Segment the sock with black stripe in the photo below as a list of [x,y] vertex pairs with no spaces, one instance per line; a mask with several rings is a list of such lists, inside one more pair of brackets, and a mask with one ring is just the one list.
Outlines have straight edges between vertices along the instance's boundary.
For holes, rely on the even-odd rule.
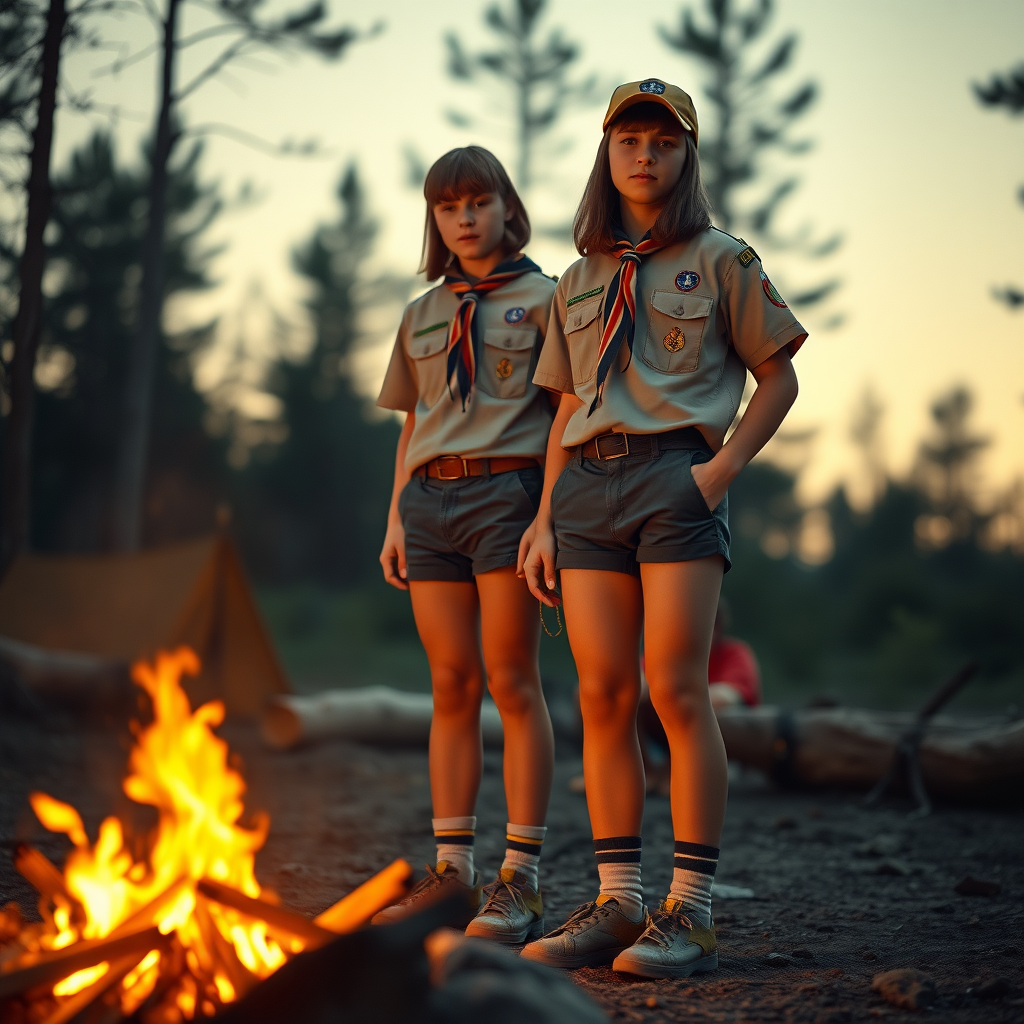
[[521,875],[528,886],[536,892],[539,888],[539,863],[541,851],[547,828],[543,826],[518,825],[507,823],[506,851],[501,871],[512,870]]
[[599,904],[607,898],[615,898],[625,916],[634,921],[642,920],[644,914],[643,893],[641,882],[641,836],[627,836],[593,840],[600,880]]
[[720,852],[719,848],[701,844],[676,841],[675,846],[673,878],[668,898],[679,901],[696,922],[704,927],[709,927],[711,923],[711,905],[712,887]]
[[475,831],[477,820],[476,816],[458,816],[443,818],[433,818],[432,823],[437,849],[437,864],[445,862],[457,871],[460,881],[471,886],[475,883],[474,850]]

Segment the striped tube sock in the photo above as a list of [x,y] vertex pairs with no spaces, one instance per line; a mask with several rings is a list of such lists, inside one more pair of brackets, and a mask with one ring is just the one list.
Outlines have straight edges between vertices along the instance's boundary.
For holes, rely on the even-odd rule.
[[471,886],[475,883],[474,847],[476,816],[459,816],[443,818],[433,818],[432,823],[437,849],[437,863],[446,862],[457,871],[460,881]]
[[709,927],[711,923],[711,903],[712,887],[720,851],[716,847],[680,841],[675,841],[675,847],[673,879],[668,898],[679,901],[696,922],[704,927]]
[[539,880],[538,873],[541,851],[547,828],[542,826],[518,825],[508,822],[506,849],[501,872],[511,869],[523,877],[529,887],[535,891],[539,890]]
[[600,890],[599,903],[609,896],[617,899],[623,914],[633,921],[640,921],[644,915],[643,892],[641,882],[641,836],[629,836],[598,839],[593,841],[600,879]]

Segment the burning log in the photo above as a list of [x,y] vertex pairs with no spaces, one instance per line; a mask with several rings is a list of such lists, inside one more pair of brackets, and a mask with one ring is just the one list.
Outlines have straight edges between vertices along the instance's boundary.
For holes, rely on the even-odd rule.
[[407,892],[413,871],[411,865],[403,859],[397,859],[393,863],[316,917],[314,923],[335,933],[342,934],[356,930],[369,922],[376,913],[399,900]]
[[262,900],[251,898],[220,882],[204,879],[197,884],[198,892],[214,902],[233,909],[246,916],[265,923],[275,929],[299,938],[308,949],[318,948],[335,939],[335,933],[318,925],[302,915]]
[[43,896],[51,900],[59,894],[70,903],[73,899],[67,892],[62,874],[43,853],[24,843],[20,843],[15,846],[12,860],[16,869]]
[[[403,692],[382,685],[355,689],[325,691],[312,696],[283,695],[272,698],[262,719],[262,733],[267,744],[278,750],[287,750],[302,743],[325,739],[346,739],[377,742],[427,745],[433,710],[431,695]],[[483,741],[486,746],[499,747],[503,744],[502,724],[496,706],[486,700],[481,707],[481,728]]]
[[138,953],[139,959],[151,950],[161,948],[168,940],[157,928],[152,927],[130,934],[93,940],[84,940],[61,949],[23,955],[21,967],[16,961],[13,967],[0,973],[0,1001],[41,986],[51,985],[79,970]]
[[88,1016],[91,1009],[132,971],[145,958],[136,952],[118,959],[112,963],[107,971],[97,981],[73,995],[44,1020],[42,1024],[77,1024]]

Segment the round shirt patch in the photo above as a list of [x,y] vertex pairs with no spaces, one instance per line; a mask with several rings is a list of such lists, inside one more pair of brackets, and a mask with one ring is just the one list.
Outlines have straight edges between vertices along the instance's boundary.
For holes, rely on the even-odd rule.
[[788,308],[786,303],[762,269],[760,275],[763,290],[768,299],[776,306],[782,308]]
[[638,87],[640,92],[649,94],[662,95],[665,91],[665,84],[657,80],[650,79],[643,82]]
[[511,376],[513,371],[513,366],[511,362],[508,358],[503,358],[498,363],[495,369],[496,376],[501,380],[505,380]]
[[693,290],[700,284],[701,278],[697,272],[693,271],[682,271],[675,277],[675,284],[678,289],[683,292],[689,292]]
[[505,321],[509,324],[516,324],[521,322],[526,316],[526,310],[522,307],[513,307],[506,310],[504,317]]

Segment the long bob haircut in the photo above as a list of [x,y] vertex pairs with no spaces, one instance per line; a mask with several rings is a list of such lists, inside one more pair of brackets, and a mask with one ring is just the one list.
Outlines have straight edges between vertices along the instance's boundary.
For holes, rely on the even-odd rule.
[[687,241],[711,226],[711,203],[702,183],[697,148],[691,133],[682,129],[661,104],[644,102],[629,107],[609,125],[599,146],[595,163],[574,219],[573,234],[576,248],[582,256],[611,252],[615,244],[615,230],[620,224],[620,196],[612,181],[609,162],[611,136],[617,131],[643,131],[667,126],[684,136],[687,154],[679,182],[667,199],[651,231],[651,237],[665,246]]
[[436,280],[455,258],[443,241],[434,217],[435,204],[483,194],[496,194],[513,213],[506,226],[503,244],[506,254],[518,252],[526,246],[531,236],[530,222],[524,206],[504,167],[490,151],[479,146],[472,145],[451,150],[436,161],[427,173],[424,185],[424,195],[427,205],[422,257],[420,271],[425,273],[428,281]]

